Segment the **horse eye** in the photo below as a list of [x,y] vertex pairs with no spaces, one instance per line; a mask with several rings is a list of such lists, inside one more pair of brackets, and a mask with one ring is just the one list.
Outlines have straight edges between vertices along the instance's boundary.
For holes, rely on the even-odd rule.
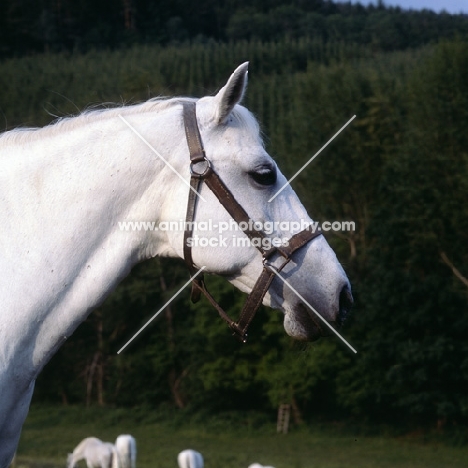
[[261,185],[268,186],[275,184],[277,179],[277,174],[275,168],[266,168],[253,172],[249,172],[250,177],[256,182]]

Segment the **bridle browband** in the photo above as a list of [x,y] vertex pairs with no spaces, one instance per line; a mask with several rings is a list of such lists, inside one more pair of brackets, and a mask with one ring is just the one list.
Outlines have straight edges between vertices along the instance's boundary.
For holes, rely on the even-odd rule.
[[[259,250],[263,258],[263,269],[243,307],[238,322],[231,319],[207,290],[203,275],[193,263],[190,239],[192,235],[198,194],[202,181],[207,185],[234,220],[239,224],[243,222],[249,228],[243,231],[250,240],[269,238],[264,232],[255,228],[255,224],[227,187],[212,168],[210,162],[206,157],[197,123],[196,112],[196,102],[187,100],[183,105],[183,112],[185,132],[190,155],[190,169],[191,175],[185,226],[183,251],[185,260],[192,276],[197,275],[192,281],[192,288],[191,299],[194,303],[198,301],[202,292],[220,315],[228,324],[236,338],[246,343],[248,327],[260,306],[277,272],[281,271],[291,260],[293,253],[321,234],[322,232],[306,229],[292,236],[286,245],[279,247],[274,246],[268,249],[263,249],[263,242],[253,242],[254,246]],[[277,268],[268,262],[276,253],[285,260]]]

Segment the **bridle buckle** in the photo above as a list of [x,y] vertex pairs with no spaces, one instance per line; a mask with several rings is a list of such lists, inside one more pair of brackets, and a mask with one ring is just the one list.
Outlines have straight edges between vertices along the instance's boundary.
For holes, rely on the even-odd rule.
[[[198,160],[194,160],[190,162],[190,173],[192,177],[201,178],[203,178],[207,176],[211,170],[211,162],[206,158],[204,154],[203,153],[203,157]],[[200,171],[196,171],[196,166],[203,164],[206,166]]]
[[229,328],[233,331],[232,336],[240,342],[242,343],[246,343],[247,342],[248,334],[242,330],[241,329],[236,322],[232,322],[229,324]]

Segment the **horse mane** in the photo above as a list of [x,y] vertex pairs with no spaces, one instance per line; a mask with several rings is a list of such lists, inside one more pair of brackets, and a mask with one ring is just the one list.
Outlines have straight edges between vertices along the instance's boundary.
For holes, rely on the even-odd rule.
[[79,114],[60,118],[43,127],[31,127],[17,128],[0,134],[0,144],[14,144],[32,141],[38,138],[53,136],[61,132],[72,130],[90,122],[100,121],[116,117],[120,114],[125,115],[131,115],[149,112],[161,111],[187,101],[196,101],[196,99],[190,98],[174,97],[170,98],[158,97],[137,104],[129,105],[121,104],[114,107],[96,108],[88,108]]
[[[0,147],[9,145],[33,142],[40,138],[49,137],[53,137],[59,133],[72,130],[92,122],[101,121],[121,115],[126,116],[151,112],[159,112],[188,101],[197,101],[197,98],[183,97],[173,97],[169,98],[161,97],[156,97],[139,104],[128,105],[122,104],[115,107],[106,107],[101,109],[93,108],[88,108],[79,114],[60,118],[43,127],[33,127],[17,128],[0,134]],[[259,124],[256,119],[248,110],[244,108],[245,113],[234,108],[231,114],[231,118],[236,121],[241,128],[253,128],[260,132]]]

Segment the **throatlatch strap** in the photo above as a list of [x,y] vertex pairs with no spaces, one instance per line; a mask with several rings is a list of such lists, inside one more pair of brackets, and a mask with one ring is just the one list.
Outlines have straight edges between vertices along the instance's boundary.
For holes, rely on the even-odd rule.
[[221,317],[226,321],[231,328],[235,323],[219,305],[207,289],[204,280],[198,280],[198,276],[192,283],[193,287],[197,289],[199,293],[202,292],[208,300],[218,312]]

